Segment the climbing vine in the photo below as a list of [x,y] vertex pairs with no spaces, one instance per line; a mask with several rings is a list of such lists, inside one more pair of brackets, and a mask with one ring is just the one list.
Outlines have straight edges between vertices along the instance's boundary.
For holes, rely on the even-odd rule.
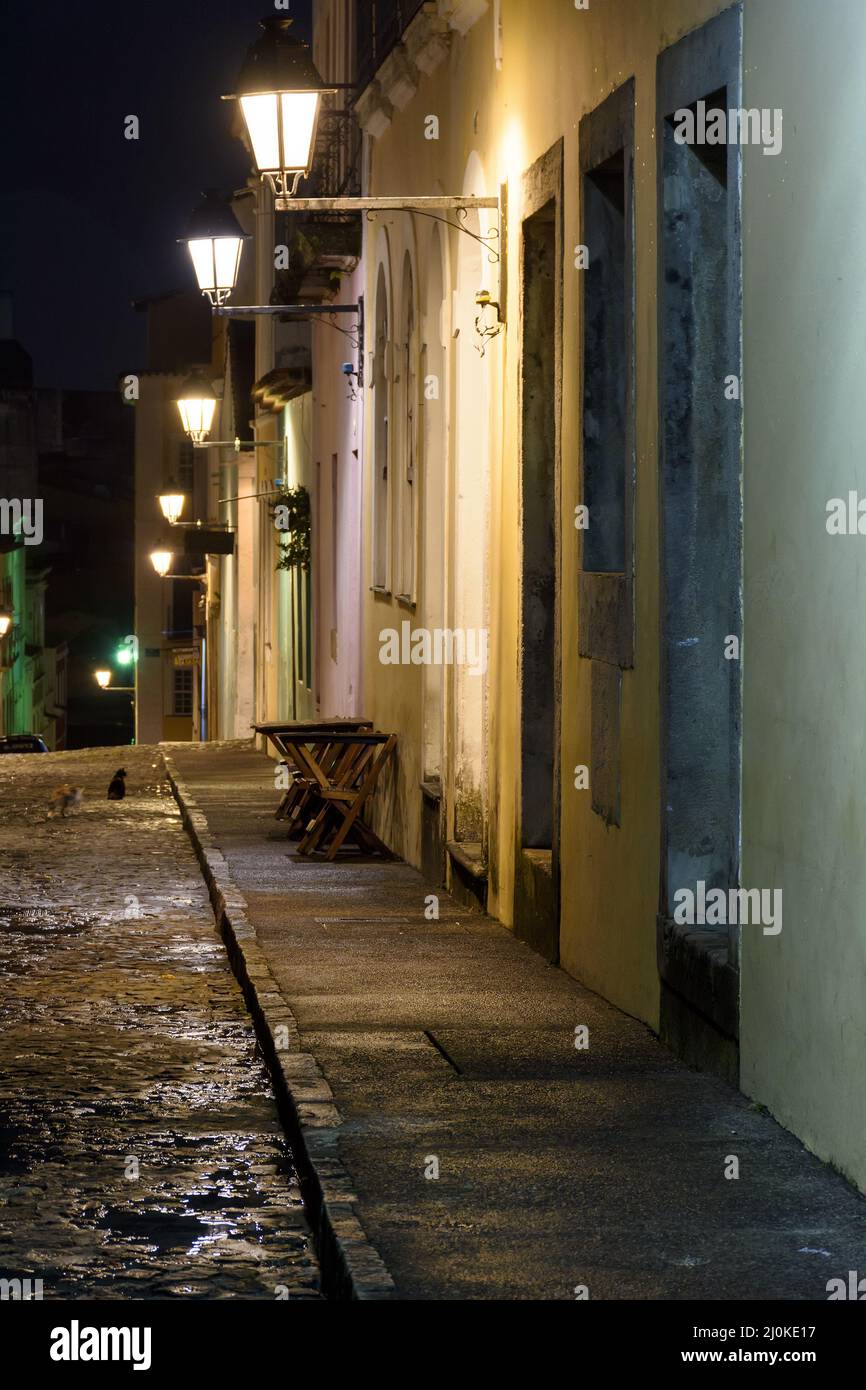
[[271,505],[275,526],[280,534],[280,558],[277,565],[277,570],[291,570],[296,567],[309,572],[311,565],[311,507],[309,491],[301,485],[281,489]]

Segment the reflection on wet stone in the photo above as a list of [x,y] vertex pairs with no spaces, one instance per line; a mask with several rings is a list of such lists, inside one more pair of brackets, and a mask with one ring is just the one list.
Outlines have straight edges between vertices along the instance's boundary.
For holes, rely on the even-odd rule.
[[[45,1298],[318,1298],[318,1275],[293,1166],[241,995],[217,935],[200,873],[152,750],[124,750],[129,795],[124,802],[107,802],[104,791],[117,763],[117,751],[5,758],[0,763],[0,1278],[42,1279]],[[83,808],[65,820],[46,818],[51,789],[63,780],[85,787]]]

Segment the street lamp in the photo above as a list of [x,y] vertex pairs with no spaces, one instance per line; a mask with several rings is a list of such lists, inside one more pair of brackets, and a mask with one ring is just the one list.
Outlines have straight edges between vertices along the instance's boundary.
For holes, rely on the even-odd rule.
[[169,574],[174,557],[171,551],[164,549],[157,549],[150,553],[150,559],[154,569],[159,577],[164,578]]
[[203,193],[203,201],[194,211],[186,237],[179,239],[188,247],[200,288],[214,307],[225,304],[236,285],[243,244],[250,237],[243,230],[228,202],[212,189]]
[[[177,403],[184,429],[195,447],[199,448],[218,447],[231,447],[238,453],[262,447],[286,447],[284,441],[241,441],[238,436],[233,440],[213,440],[207,438],[213,425],[217,401],[212,385],[202,373],[196,371],[185,381]],[[184,500],[179,494],[168,492],[158,497],[166,519],[175,524],[180,515]],[[176,516],[172,517],[168,508],[173,510],[179,501],[180,505]]]
[[150,553],[150,560],[157,575],[162,579],[183,580],[195,581],[207,585],[207,577],[206,573],[196,574],[180,574],[172,572],[172,565],[175,558],[175,553],[166,549],[157,549]]
[[176,525],[182,514],[186,499],[183,493],[169,491],[159,495],[158,499],[164,518],[172,525]]
[[237,83],[237,92],[223,99],[239,101],[257,171],[269,182],[276,195],[294,196],[301,177],[307,175],[311,166],[322,94],[334,93],[338,88],[325,85],[312,60],[309,46],[291,33],[292,19],[271,15],[262,20],[263,36],[249,49]]
[[177,403],[184,429],[194,444],[202,444],[212,427],[216,407],[217,399],[212,387],[202,373],[196,372],[184,383]]
[[112,671],[101,669],[94,672],[95,678],[101,690],[106,692],[117,693],[127,693],[132,694],[136,691],[134,686],[114,686],[111,684],[112,680]]
[[0,611],[0,638],[4,637],[8,634],[13,622],[13,615],[11,611],[4,609]]

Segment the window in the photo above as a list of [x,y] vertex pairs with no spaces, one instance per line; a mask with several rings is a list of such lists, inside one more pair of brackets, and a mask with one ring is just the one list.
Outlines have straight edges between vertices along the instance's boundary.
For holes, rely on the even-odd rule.
[[[583,531],[582,568],[585,575],[620,576],[626,585],[633,575],[634,405],[634,321],[633,134],[634,83],[630,80],[581,122],[581,241],[589,260],[583,276],[583,341],[582,503],[589,509],[588,529]],[[617,594],[617,606],[623,610],[623,629],[629,626],[628,604],[623,593]],[[612,661],[614,653],[595,650],[582,653]],[[631,665],[630,659],[615,664]]]
[[416,477],[417,459],[417,399],[418,379],[416,319],[414,300],[414,280],[410,258],[408,252],[404,261],[402,296],[402,327],[400,347],[399,399],[399,439],[400,457],[398,483],[398,537],[397,554],[399,567],[396,587],[398,595],[405,600],[414,601],[417,535]]
[[[422,517],[424,626],[431,630],[445,627],[444,609],[445,521],[446,500],[444,444],[445,435],[444,402],[437,398],[426,401],[426,392],[419,407],[419,429],[423,431],[423,479],[419,479],[417,490],[423,489],[423,506],[418,506]],[[433,226],[426,272],[423,278],[425,305],[423,333],[427,340],[422,349],[419,379],[424,384],[432,375],[439,383],[446,380],[446,362],[443,327],[445,300],[445,276],[439,227]],[[424,666],[424,780],[441,780],[443,767],[444,669],[442,663]]]
[[182,491],[188,494],[192,492],[194,483],[195,461],[195,450],[192,441],[188,439],[183,439],[180,444],[179,458],[177,478],[178,485]]
[[389,477],[389,416],[390,412],[388,359],[389,355],[389,327],[388,300],[384,265],[380,265],[376,290],[375,348],[373,370],[374,409],[373,486],[373,587],[385,591],[389,585],[389,540],[390,518]]
[[621,731],[623,672],[634,667],[634,492],[635,488],[634,247],[634,80],[629,80],[580,122],[581,242],[589,257],[583,277],[582,503],[588,510],[588,529],[581,529],[582,559],[579,581],[579,654],[591,661],[590,688],[592,810],[610,826],[621,825]]
[[522,843],[525,848],[552,850],[557,796],[556,764],[557,632],[557,517],[556,494],[557,450],[557,301],[559,293],[559,269],[557,253],[557,200],[555,195],[523,222],[522,462],[522,614],[521,671],[522,693],[521,745]]
[[183,717],[192,717],[193,710],[194,668],[188,667],[174,668],[173,677],[173,715]]
[[584,503],[589,509],[589,528],[584,538],[583,569],[588,572],[624,573],[626,569],[626,483],[628,370],[626,193],[624,175],[624,152],[621,148],[610,157],[585,173],[583,179],[584,244],[589,250],[589,263],[585,277],[583,364],[584,399],[583,410]]
[[335,452],[332,456],[331,467],[331,585],[332,627],[336,633],[339,626],[339,604],[338,600],[339,584],[339,479],[338,456]]
[[191,634],[193,629],[193,602],[194,594],[193,587],[189,582],[182,580],[170,581],[170,600],[168,629],[166,635],[171,636],[180,636]]
[[295,573],[295,629],[297,658],[296,677],[306,691],[312,691],[312,673],[313,655],[312,632],[312,594],[311,573],[296,566]]

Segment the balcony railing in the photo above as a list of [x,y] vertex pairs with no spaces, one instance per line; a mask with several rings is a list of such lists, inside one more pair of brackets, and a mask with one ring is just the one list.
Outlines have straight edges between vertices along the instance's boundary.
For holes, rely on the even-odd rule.
[[365,0],[356,6],[357,20],[357,68],[359,89],[363,90],[369,83],[384,60],[399,41],[411,21],[424,4],[426,0]]
[[323,97],[312,170],[305,192],[308,197],[325,197],[356,196],[360,193],[360,167],[362,144],[361,132],[353,109],[345,104],[344,94]]

